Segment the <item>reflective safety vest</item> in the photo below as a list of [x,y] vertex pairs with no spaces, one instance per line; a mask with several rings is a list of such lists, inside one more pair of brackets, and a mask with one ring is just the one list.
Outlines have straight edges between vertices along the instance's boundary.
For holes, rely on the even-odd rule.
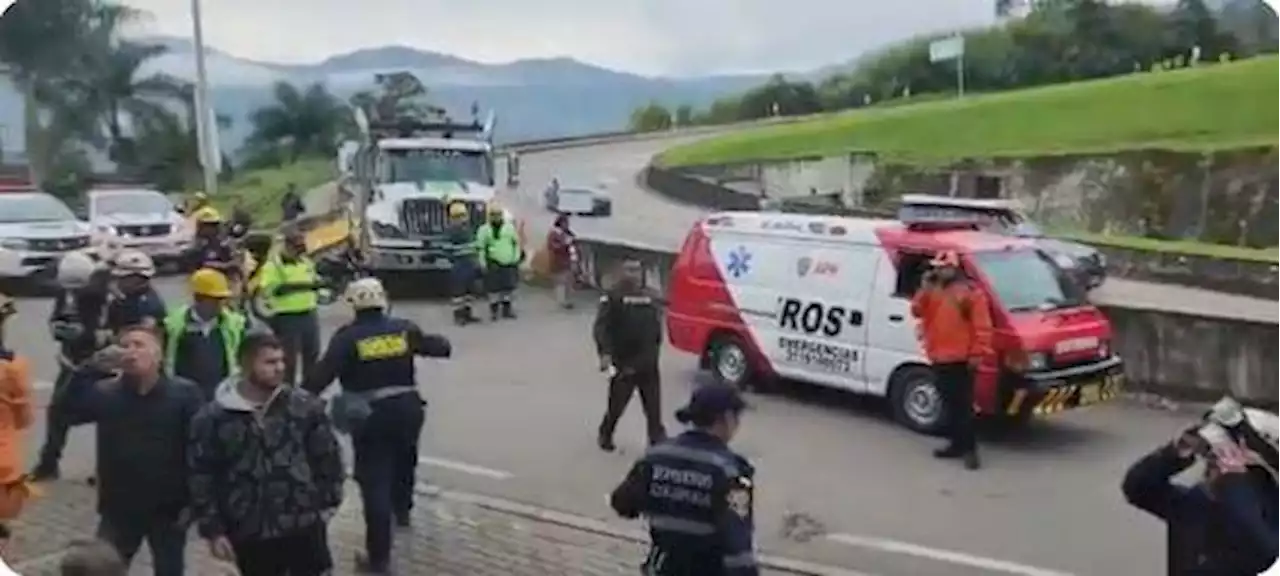
[[[229,310],[222,310],[217,327],[221,336],[224,352],[224,359],[227,364],[227,374],[234,374],[237,370],[237,352],[245,334],[247,321],[243,315]],[[168,374],[173,375],[181,339],[185,334],[190,317],[190,306],[182,306],[169,312],[164,320],[165,338],[165,366]]]
[[317,291],[308,290],[279,294],[275,293],[282,285],[316,283],[318,279],[314,262],[310,258],[300,257],[292,263],[285,263],[282,258],[277,257],[265,264],[260,272],[259,289],[268,296],[270,308],[276,313],[301,313],[315,310],[319,304]]
[[505,221],[496,230],[492,224],[487,222],[477,230],[475,243],[483,264],[493,263],[498,265],[507,266],[519,264],[521,257],[521,244],[515,222]]

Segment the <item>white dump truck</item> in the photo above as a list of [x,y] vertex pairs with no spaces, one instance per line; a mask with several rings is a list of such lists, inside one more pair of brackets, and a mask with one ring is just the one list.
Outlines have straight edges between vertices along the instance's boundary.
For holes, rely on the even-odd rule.
[[486,122],[463,123],[402,118],[387,122],[370,121],[362,111],[355,112],[363,138],[350,156],[349,171],[343,181],[344,191],[352,203],[357,227],[357,240],[369,272],[381,277],[412,273],[447,272],[451,268],[445,236],[448,203],[461,200],[468,206],[472,226],[478,227],[484,220],[487,206],[494,197],[495,170],[492,137],[495,118],[492,114]]

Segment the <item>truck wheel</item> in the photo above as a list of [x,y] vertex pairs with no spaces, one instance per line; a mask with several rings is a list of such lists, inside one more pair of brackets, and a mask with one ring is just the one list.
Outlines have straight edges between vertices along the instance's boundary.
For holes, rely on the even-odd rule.
[[707,351],[708,366],[717,382],[733,386],[743,391],[751,381],[753,376],[748,354],[745,347],[738,337],[730,335],[723,335],[714,339]]
[[948,417],[941,395],[936,386],[932,370],[924,366],[906,366],[897,370],[891,378],[890,389],[891,408],[895,421],[914,431],[935,436],[943,431]]

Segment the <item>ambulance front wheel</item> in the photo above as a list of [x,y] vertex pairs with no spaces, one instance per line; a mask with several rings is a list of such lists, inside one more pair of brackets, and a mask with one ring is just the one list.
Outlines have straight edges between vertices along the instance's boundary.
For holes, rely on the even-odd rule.
[[939,434],[944,430],[948,416],[941,395],[936,386],[933,371],[925,366],[905,366],[898,369],[891,378],[890,398],[891,408],[895,420],[907,428],[920,433],[934,435]]
[[708,348],[706,355],[706,364],[717,382],[730,385],[743,390],[752,382],[753,375],[746,349],[741,340],[734,336],[725,334],[714,338]]

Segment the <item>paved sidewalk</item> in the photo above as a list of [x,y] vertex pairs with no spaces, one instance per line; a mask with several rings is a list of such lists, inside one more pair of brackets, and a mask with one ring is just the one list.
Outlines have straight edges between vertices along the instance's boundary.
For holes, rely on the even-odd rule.
[[[414,512],[414,529],[396,534],[395,567],[399,574],[429,574],[435,576],[529,576],[568,575],[596,576],[635,575],[643,550],[639,544],[552,524],[542,523],[453,500],[420,496]],[[58,563],[69,541],[90,536],[96,523],[93,489],[82,482],[66,480],[46,485],[46,496],[34,502],[14,526],[15,535],[6,561],[24,576],[56,575]],[[351,560],[364,541],[358,500],[353,489],[348,491],[346,502],[331,524],[331,543],[337,565],[336,575],[352,574]],[[222,574],[219,565],[208,556],[203,543],[193,538],[188,549],[189,573],[200,576]],[[145,551],[135,560],[133,574],[150,574],[148,557]]]

